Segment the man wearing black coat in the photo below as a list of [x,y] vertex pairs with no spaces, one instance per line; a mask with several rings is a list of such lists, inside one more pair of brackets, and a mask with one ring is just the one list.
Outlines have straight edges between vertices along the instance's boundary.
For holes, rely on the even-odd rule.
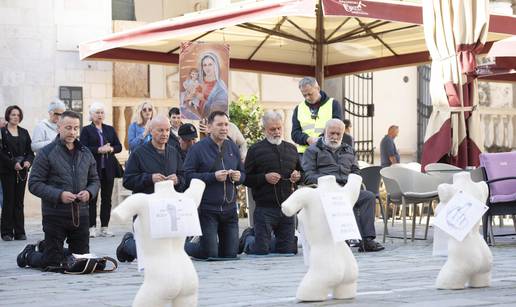
[[[262,119],[266,138],[252,146],[248,151],[245,162],[245,167],[247,176],[244,184],[252,189],[253,197],[256,203],[254,214],[254,240],[250,229],[245,230],[240,241],[240,251],[249,254],[287,253],[297,253],[297,243],[294,236],[295,228],[294,217],[287,217],[281,211],[281,203],[289,197],[296,188],[297,183],[301,177],[300,172],[301,168],[298,154],[295,145],[282,141],[283,121],[281,114],[274,111],[267,111]],[[275,240],[271,239],[274,232]]]
[[[129,157],[126,167],[123,180],[123,186],[135,193],[141,193],[150,194],[154,193],[154,184],[161,181],[170,180],[174,184],[174,188],[178,191],[183,191],[185,186],[185,181],[183,169],[183,162],[179,153],[175,148],[168,144],[170,133],[170,123],[166,117],[162,116],[157,116],[152,119],[149,124],[150,133],[152,137],[150,141],[137,148]],[[128,261],[130,262],[137,258],[135,242],[132,233],[126,233],[116,251],[117,259],[122,262]]]
[[17,258],[17,266],[24,267],[45,268],[49,266],[59,266],[65,258],[63,245],[65,240],[68,244],[68,252],[78,254],[89,254],[89,230],[88,203],[91,197],[97,194],[99,187],[99,181],[96,168],[96,163],[90,151],[77,140],[80,127],[80,116],[72,111],[64,111],[58,123],[58,136],[54,141],[41,149],[36,156],[29,179],[29,192],[42,199],[42,223],[45,240],[36,247],[35,243],[27,245]]

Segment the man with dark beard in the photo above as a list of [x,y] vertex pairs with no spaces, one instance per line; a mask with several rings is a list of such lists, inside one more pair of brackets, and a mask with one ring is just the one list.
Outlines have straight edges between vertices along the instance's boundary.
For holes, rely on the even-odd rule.
[[[244,184],[252,189],[252,194],[256,204],[254,212],[254,237],[253,229],[247,228],[242,235],[239,246],[239,253],[244,252],[248,254],[289,253],[297,253],[297,243],[294,236],[295,228],[294,217],[287,217],[281,211],[281,203],[287,199],[296,188],[297,182],[301,179],[299,157],[295,145],[282,140],[283,126],[283,119],[280,113],[273,111],[269,111],[264,114],[262,121],[266,138],[252,146],[248,151],[245,162],[245,168],[247,176]],[[275,240],[271,239],[274,232]],[[274,240],[276,244],[271,244]]]
[[[336,177],[336,181],[341,185],[345,185],[349,174],[351,173],[360,175],[358,164],[353,148],[347,144],[342,142],[345,129],[344,123],[338,119],[331,119],[326,124],[324,132],[324,136],[320,138],[306,150],[303,156],[302,167],[303,165],[305,184],[316,184],[319,177],[328,175],[332,175]],[[385,249],[382,245],[374,240],[376,236],[375,227],[374,223],[375,219],[374,210],[376,205],[375,200],[375,195],[369,191],[361,190],[357,202],[353,208],[355,216],[362,239],[361,245],[359,251],[379,251]]]

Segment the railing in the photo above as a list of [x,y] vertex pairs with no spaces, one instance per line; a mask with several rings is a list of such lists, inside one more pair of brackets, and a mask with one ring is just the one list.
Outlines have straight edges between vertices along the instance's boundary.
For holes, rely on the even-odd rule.
[[484,147],[489,151],[508,151],[516,149],[516,141],[515,137],[516,131],[516,108],[502,108],[480,107],[479,110],[482,126],[481,127],[483,133]]

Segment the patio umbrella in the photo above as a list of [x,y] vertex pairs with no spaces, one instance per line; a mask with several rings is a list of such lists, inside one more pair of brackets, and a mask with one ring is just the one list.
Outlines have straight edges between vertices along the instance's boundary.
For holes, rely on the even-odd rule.
[[475,57],[484,46],[487,38],[489,19],[488,0],[469,1],[453,0],[430,1],[423,1],[423,17],[426,43],[432,59],[430,87],[433,109],[426,131],[425,142],[423,146],[422,165],[440,161],[449,163],[463,168],[467,166],[478,166],[481,149],[480,118],[476,108],[478,104],[477,81],[475,77],[476,62]]
[[[236,69],[302,76],[307,75],[317,76],[319,80],[328,77],[395,66],[410,65],[430,61],[423,34],[421,6],[415,3],[390,1],[297,0],[264,0],[253,2],[234,3],[221,9],[211,9],[144,25],[134,29],[112,34],[97,40],[80,44],[80,57],[84,60],[115,60],[138,61],[149,63],[177,64],[181,41],[223,42],[230,45],[230,68]],[[513,16],[493,15],[489,40],[495,41],[507,37],[507,33],[516,35],[516,28],[511,26],[516,20]]]

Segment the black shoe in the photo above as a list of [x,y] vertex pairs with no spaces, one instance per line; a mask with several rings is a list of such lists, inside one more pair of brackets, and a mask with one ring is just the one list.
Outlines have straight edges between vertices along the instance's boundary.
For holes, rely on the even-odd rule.
[[14,236],[14,240],[26,240],[27,238],[25,234],[20,234],[22,235],[16,235]]
[[254,231],[253,228],[248,227],[243,231],[241,236],[239,240],[238,254],[242,254],[244,252],[245,244],[247,237],[251,235],[254,235]]
[[11,235],[2,235],[2,240],[7,241],[11,241],[13,240],[13,236]]
[[118,247],[117,246],[116,253],[117,259],[121,262],[132,262],[135,258],[127,254],[124,250],[124,249],[126,245],[126,241],[131,240],[129,239],[134,239],[133,234],[129,232],[127,232],[123,237],[121,242]]
[[27,244],[24,249],[18,254],[17,259],[17,265],[21,268],[23,268],[27,266],[28,265],[27,261],[27,257],[29,253],[35,252],[36,246],[35,244]]
[[360,252],[376,252],[385,249],[385,247],[380,244],[373,239],[365,239],[367,240],[363,240],[358,250]]

